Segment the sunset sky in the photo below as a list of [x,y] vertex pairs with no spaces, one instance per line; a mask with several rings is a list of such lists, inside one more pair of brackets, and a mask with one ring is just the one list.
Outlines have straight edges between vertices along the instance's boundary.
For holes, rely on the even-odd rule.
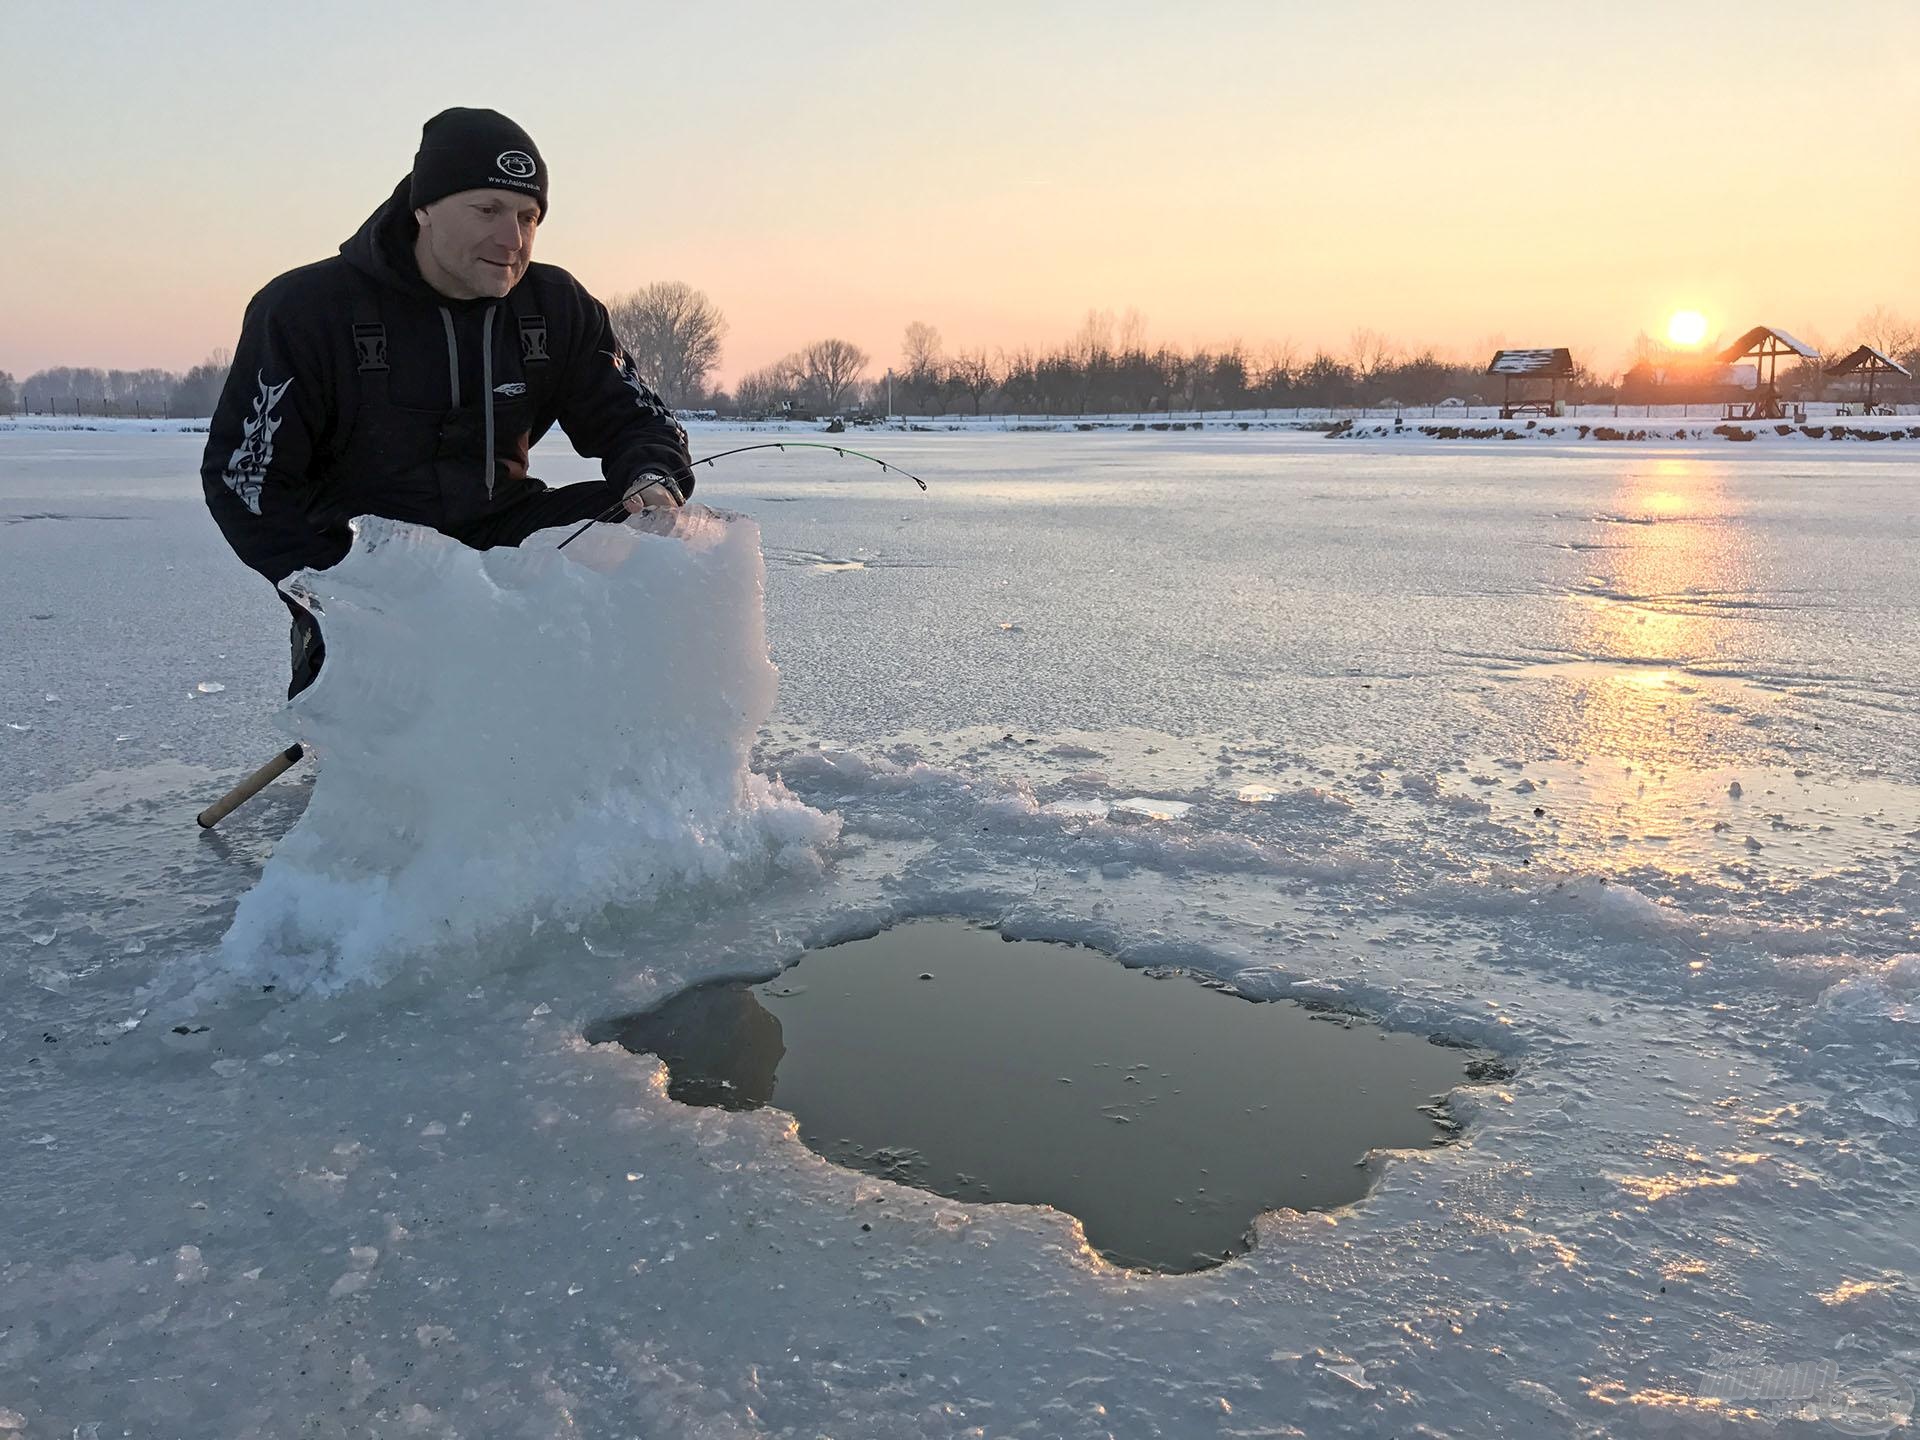
[[1674,310],[1702,311],[1716,335],[1767,322],[1836,344],[1878,303],[1919,318],[1920,2],[1631,0],[1571,8],[1378,0],[1369,5],[1080,3],[631,5],[95,3],[12,0],[0,12],[8,63],[0,104],[10,164],[0,236],[0,368],[20,377],[47,364],[185,367],[235,338],[246,298],[273,274],[331,253],[409,168],[423,119],[448,104],[499,107],[530,130],[553,171],[553,208],[535,257],[568,267],[602,298],[658,278],[705,289],[730,320],[724,380],[821,336],[844,336],[890,364],[908,321],[932,322],[952,348],[1063,341],[1091,308],[1141,311],[1149,341],[1346,346],[1357,326],[1467,357],[1492,344],[1569,344],[1603,371],[1618,369],[1637,330],[1663,336]]

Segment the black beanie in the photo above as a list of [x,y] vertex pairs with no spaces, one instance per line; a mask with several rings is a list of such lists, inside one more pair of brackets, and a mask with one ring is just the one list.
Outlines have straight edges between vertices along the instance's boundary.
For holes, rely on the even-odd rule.
[[514,122],[494,110],[457,107],[444,110],[425,123],[411,176],[410,205],[418,210],[452,194],[479,188],[508,189],[537,197],[543,221],[548,208],[548,170],[530,137]]

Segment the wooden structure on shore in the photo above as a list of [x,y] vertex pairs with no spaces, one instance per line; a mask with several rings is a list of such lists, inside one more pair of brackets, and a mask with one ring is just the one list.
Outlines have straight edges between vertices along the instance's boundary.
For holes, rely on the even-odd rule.
[[[1720,365],[1732,365],[1751,358],[1755,363],[1756,385],[1752,401],[1730,401],[1725,408],[1725,419],[1789,419],[1788,406],[1780,399],[1777,388],[1777,366],[1780,358],[1792,356],[1804,360],[1819,360],[1818,352],[1785,332],[1771,327],[1758,325],[1715,357]],[[1792,418],[1804,420],[1804,406],[1794,404]]]
[[[1569,348],[1542,348],[1538,349],[1504,349],[1496,352],[1485,373],[1503,377],[1505,387],[1500,415],[1504,420],[1527,414],[1558,415],[1565,413],[1560,386],[1574,376],[1574,365]],[[1548,385],[1543,397],[1536,386],[1543,379]]]
[[1913,374],[1908,368],[1868,345],[1862,344],[1857,349],[1828,368],[1826,374],[1832,377],[1855,375],[1865,375],[1865,414],[1892,413],[1890,409],[1884,411],[1876,405],[1876,382],[1881,375],[1897,375],[1911,380]]

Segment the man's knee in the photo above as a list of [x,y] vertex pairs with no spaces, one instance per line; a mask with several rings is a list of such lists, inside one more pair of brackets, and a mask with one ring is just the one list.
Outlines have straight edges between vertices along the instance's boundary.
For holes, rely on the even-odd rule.
[[290,634],[291,662],[291,677],[287,697],[291,699],[317,680],[324,660],[325,647],[317,621],[309,610],[289,600],[288,604],[292,618]]

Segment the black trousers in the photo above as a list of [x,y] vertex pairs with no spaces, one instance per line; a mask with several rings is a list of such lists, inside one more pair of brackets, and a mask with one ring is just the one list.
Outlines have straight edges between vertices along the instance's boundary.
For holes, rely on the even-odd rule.
[[[540,530],[602,518],[618,518],[619,503],[605,481],[588,481],[555,489],[541,488],[530,491],[505,508],[461,529],[443,532],[473,548],[482,550],[519,544]],[[292,616],[290,640],[292,673],[288,691],[289,700],[313,683],[324,661],[325,645],[314,613],[281,594]]]
[[470,547],[482,550],[504,546],[517,546],[539,530],[601,518],[624,519],[616,490],[604,481],[588,481],[553,489],[542,487],[528,491],[507,506],[467,526],[442,531]]

